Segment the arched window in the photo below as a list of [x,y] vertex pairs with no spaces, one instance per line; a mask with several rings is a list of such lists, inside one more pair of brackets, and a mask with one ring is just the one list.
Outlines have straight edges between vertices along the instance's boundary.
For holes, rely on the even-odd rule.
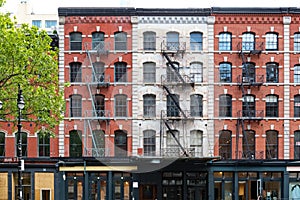
[[296,32],[294,35],[294,51],[300,51],[300,32]]
[[194,94],[190,96],[190,110],[191,116],[198,117],[202,117],[203,115],[203,96],[199,94]]
[[167,35],[167,50],[172,50],[176,51],[179,50],[179,33],[175,32],[168,32]]
[[70,117],[82,117],[82,96],[77,94],[74,94],[70,96]]
[[74,32],[70,33],[70,50],[76,51],[77,50],[82,50],[82,33],[78,32]]
[[199,32],[191,32],[190,35],[190,50],[193,51],[202,51],[203,49],[203,33]]
[[156,96],[151,94],[147,94],[143,95],[143,103],[144,117],[155,117],[156,115]]
[[50,155],[50,137],[49,133],[47,133],[39,132],[38,135],[38,147],[39,157],[49,157]]
[[191,131],[190,132],[190,144],[191,152],[192,152],[194,157],[202,157],[203,155],[203,151],[202,147],[203,143],[203,132],[200,130],[193,130]]
[[219,116],[222,117],[232,117],[232,97],[231,95],[223,94],[219,96]]
[[1,132],[0,133],[0,157],[4,157],[5,155],[5,133]]
[[105,132],[102,130],[93,130],[92,133],[92,155],[96,157],[101,157],[105,156]]
[[144,50],[155,50],[156,48],[156,33],[151,31],[146,31],[148,32],[144,32],[143,35],[143,40]]
[[222,159],[231,159],[232,157],[232,135],[231,131],[227,130],[223,130],[219,132],[219,155],[221,158]]
[[73,62],[69,64],[70,66],[70,82],[82,82],[82,63],[78,62]]
[[92,49],[95,50],[99,51],[100,52],[105,50],[104,41],[104,33],[102,32],[93,32],[92,35]]
[[295,95],[294,98],[294,117],[300,117],[300,95]]
[[231,63],[225,62],[223,62],[219,64],[219,72],[220,82],[228,83],[232,82],[232,67]]
[[265,35],[266,43],[266,49],[267,51],[271,51],[278,50],[278,33],[270,32]]
[[147,62],[143,63],[143,79],[144,83],[155,83],[156,81],[156,64],[153,62]]
[[125,131],[121,130],[116,130],[114,134],[115,134],[115,156],[118,157],[122,157],[127,156],[127,133]]
[[94,110],[95,108],[94,116],[102,117],[106,116],[105,109],[105,96],[101,94],[96,94],[92,97],[94,97],[93,101],[94,103]]
[[114,68],[115,82],[127,82],[127,63],[123,62],[116,62]]
[[20,140],[21,138],[21,144],[22,154],[21,156],[26,157],[27,157],[27,133],[23,132],[19,133],[18,132],[15,134],[15,138],[16,154],[18,156],[20,156],[19,154],[18,147]]
[[300,65],[295,65],[294,68],[294,83],[300,83]]
[[300,159],[300,131],[298,130],[294,132],[294,159]]
[[251,83],[255,82],[256,78],[255,64],[251,62],[247,62],[249,63],[244,63],[242,67],[242,79],[243,83]]
[[82,132],[78,130],[73,130],[69,132],[70,137],[69,146],[69,153],[70,157],[82,157],[82,141],[81,136],[82,138]]
[[255,34],[250,32],[246,32],[248,33],[243,33],[242,36],[242,50],[245,51],[250,51],[255,50]]
[[272,130],[270,130],[266,132],[266,149],[265,151],[266,155],[266,159],[278,159],[278,131]]
[[223,32],[219,34],[219,51],[231,51],[232,49],[232,41],[231,43],[232,38],[232,34],[228,32]]
[[167,82],[177,82],[179,81],[179,77],[178,77],[177,73],[179,73],[179,63],[177,62],[172,62],[172,65],[171,63],[167,63],[166,73],[167,77]]
[[242,116],[245,117],[254,117],[256,116],[255,105],[255,96],[253,95],[245,95],[243,96],[242,109],[243,109],[242,112]]
[[243,140],[243,152],[242,157],[245,158],[251,159],[255,159],[255,132],[251,130],[246,130],[244,131]]
[[92,78],[93,82],[102,83],[105,81],[106,81],[105,76],[105,72],[104,63],[102,62],[95,62],[94,64],[93,62],[92,75],[93,77]]
[[274,95],[267,95],[266,98],[266,117],[278,117],[278,96]]
[[279,68],[277,63],[273,63],[273,62],[271,63],[267,63],[266,66],[266,82],[271,83],[278,83],[279,79]]
[[190,63],[190,73],[191,77],[193,77],[195,83],[199,83],[203,82],[203,64],[200,62],[194,62]]
[[156,143],[155,130],[147,130],[143,131],[143,142],[144,156],[155,156],[156,147]]
[[115,49],[116,51],[121,50],[127,50],[127,33],[123,32],[116,32],[114,35],[115,45]]
[[119,95],[115,95],[115,117],[126,117],[127,115],[127,96],[122,94],[117,94]]
[[168,94],[167,97],[167,116],[170,117],[179,117],[179,95],[175,94]]

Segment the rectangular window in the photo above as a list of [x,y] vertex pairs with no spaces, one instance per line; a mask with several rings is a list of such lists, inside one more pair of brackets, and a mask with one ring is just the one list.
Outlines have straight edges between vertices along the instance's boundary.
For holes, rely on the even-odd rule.
[[294,51],[300,51],[300,33],[295,33],[294,36]]
[[300,83],[300,65],[295,65],[294,68],[294,83]]
[[278,35],[275,33],[267,33],[266,36],[266,50],[278,50]]
[[231,78],[231,73],[232,75],[231,68],[231,64],[227,63],[221,63],[219,67],[220,81],[220,82],[229,83],[232,81]]
[[155,117],[156,113],[155,114],[156,110],[155,104],[156,105],[155,97],[156,99],[155,95],[147,94],[148,95],[144,95],[144,117]]
[[200,51],[204,48],[202,46],[203,44],[203,38],[202,36],[203,34],[199,32],[194,32],[190,34],[190,49],[193,51]]
[[42,21],[40,20],[32,20],[32,26],[37,26],[35,27],[41,28],[42,24]]
[[156,81],[156,68],[155,63],[151,62],[147,62],[143,64],[143,77],[144,83],[155,83]]
[[118,117],[126,117],[127,115],[127,96],[125,95],[116,95],[115,98],[115,116]]
[[154,156],[155,154],[155,142],[156,144],[155,137],[155,131],[149,130],[145,131],[144,132],[144,140],[143,138],[144,146],[144,156]]
[[271,83],[278,83],[278,79],[279,69],[277,64],[275,63],[269,63],[268,65],[267,63],[266,70],[266,82]]
[[82,99],[80,95],[72,95],[70,98],[70,117],[81,117],[82,115]]
[[202,117],[203,115],[202,111],[203,109],[202,95],[194,94],[196,95],[191,95],[190,109],[191,115],[192,116],[198,117]]
[[49,134],[47,134],[39,133],[38,136],[39,141],[38,139],[39,144],[38,142],[39,157],[49,157],[50,155],[50,138]]
[[114,37],[115,39],[115,49],[116,51],[121,50],[127,50],[127,34],[123,32],[118,32],[120,33],[115,33]]
[[45,20],[45,28],[56,28],[57,25],[57,21],[55,20]]
[[118,62],[116,63],[115,64],[115,70],[114,68],[115,72],[114,70],[115,76],[115,82],[127,82],[127,64],[124,62]]
[[219,36],[219,51],[231,51],[231,33],[220,33]]
[[78,32],[72,32],[74,33],[70,33],[70,50],[76,51],[77,50],[82,50],[82,34]]
[[154,32],[147,32],[143,33],[144,37],[144,50],[155,50],[156,48],[156,33]]
[[266,117],[278,117],[278,100],[277,96],[273,95],[268,95],[266,98]]

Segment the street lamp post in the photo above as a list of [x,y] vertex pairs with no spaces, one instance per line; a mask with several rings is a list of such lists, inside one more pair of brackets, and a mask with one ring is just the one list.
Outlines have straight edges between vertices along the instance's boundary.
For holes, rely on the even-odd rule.
[[[22,137],[21,130],[22,126],[21,121],[21,112],[24,108],[25,107],[25,103],[23,98],[22,91],[20,88],[20,85],[18,85],[18,96],[17,100],[18,114],[18,122],[17,126],[18,128],[18,133],[19,139],[17,145],[17,149],[18,167],[18,198],[19,200],[23,200],[23,183],[22,172],[24,169],[24,161],[22,158]],[[1,109],[3,104],[1,100],[0,103],[0,109]]]
[[22,158],[22,137],[21,130],[22,126],[21,121],[21,111],[24,109],[25,103],[23,99],[22,91],[20,88],[20,84],[18,87],[18,96],[17,100],[18,114],[18,125],[17,123],[18,130],[18,134],[19,138],[17,146],[18,148],[17,154],[18,160],[18,184],[19,200],[23,200],[23,181],[22,172],[24,169],[24,161]]

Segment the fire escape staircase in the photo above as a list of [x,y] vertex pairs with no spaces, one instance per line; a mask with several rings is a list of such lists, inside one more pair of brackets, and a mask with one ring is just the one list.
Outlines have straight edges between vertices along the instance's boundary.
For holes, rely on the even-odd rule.
[[[90,48],[92,47],[91,43],[85,43],[85,49],[87,57],[89,62],[92,67],[92,74],[87,76],[86,79],[86,83],[87,87],[90,97],[92,105],[92,110],[86,110],[85,113],[85,138],[87,139],[89,135],[91,135],[93,148],[91,147],[87,147],[89,146],[85,143],[85,154],[89,156],[92,155],[97,157],[104,156],[103,149],[98,147],[97,144],[97,138],[94,138],[93,131],[96,129],[92,127],[95,127],[93,122],[96,121],[99,126],[101,126],[101,122],[105,121],[106,125],[107,126],[108,126],[110,118],[110,114],[108,110],[100,110],[96,108],[95,98],[94,96],[95,92],[92,92],[96,89],[103,88],[107,88],[110,86],[110,82],[109,77],[104,75],[104,73],[102,74],[97,74],[93,62],[93,58],[92,54],[96,54],[99,56],[107,53],[107,51],[98,50],[94,48]],[[99,45],[96,46],[99,47]]]
[[[239,146],[239,141],[238,143],[240,129],[241,127],[243,137],[245,143],[246,149],[243,149],[241,157],[247,159],[254,159],[255,157],[255,150],[254,152],[250,150],[248,138],[246,132],[245,123],[246,119],[249,122],[254,120],[255,121],[259,121],[263,119],[263,111],[252,110],[249,104],[248,99],[244,99],[245,95],[247,95],[246,90],[245,92],[245,87],[248,88],[255,86],[261,86],[263,83],[263,76],[256,76],[254,80],[249,81],[250,73],[248,69],[249,68],[245,68],[246,71],[244,71],[243,75],[239,76],[238,79],[239,88],[241,89],[242,93],[243,100],[243,104],[244,106],[242,110],[238,111],[237,116],[238,114],[237,127],[237,132],[236,155],[236,159],[240,158],[238,146]],[[246,63],[245,53],[249,56],[254,55],[258,55],[261,53],[262,49],[262,44],[261,44],[257,46],[259,47],[252,50],[244,52],[243,48],[241,42],[238,46],[239,52],[239,56],[241,57],[242,61],[242,65],[245,66],[247,62]],[[255,47],[258,45],[253,45]]]
[[[178,84],[183,84],[183,85],[187,84],[191,84],[193,88],[194,87],[194,83],[191,82],[193,81],[189,81],[190,79],[185,80],[178,70],[174,64],[174,61],[171,60],[168,54],[171,53],[167,50],[163,50],[163,47],[162,49],[162,54],[166,59],[168,62],[168,63],[178,79]],[[189,157],[188,151],[182,145],[171,127],[168,117],[168,113],[167,115],[167,118],[161,117],[164,124],[167,128],[169,132],[172,136],[173,138],[176,142],[180,149],[183,153],[184,156]],[[167,86],[167,85],[162,82],[162,86],[163,88],[168,94],[172,101],[176,107],[180,112],[182,114],[183,120],[186,120],[187,119],[187,115],[186,114],[182,109],[179,104],[177,100],[171,92]],[[185,50],[185,47],[183,48],[184,50],[180,49],[180,45],[177,46],[179,47],[175,50],[178,52],[180,51],[183,55],[183,51]],[[175,52],[171,52],[172,56],[174,53]],[[173,47],[172,50],[174,50]]]

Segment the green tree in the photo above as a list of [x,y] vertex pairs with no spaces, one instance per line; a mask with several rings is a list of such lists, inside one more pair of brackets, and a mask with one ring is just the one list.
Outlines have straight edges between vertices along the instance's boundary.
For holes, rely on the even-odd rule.
[[[42,31],[35,27],[30,27],[27,23],[17,27],[16,19],[11,19],[8,14],[0,13],[0,100],[4,104],[0,112],[0,117],[9,120],[16,120],[18,115],[17,101],[18,85],[20,85],[24,97],[25,107],[22,113],[23,118],[34,122],[38,125],[42,125],[51,128],[55,127],[62,118],[62,112],[64,107],[63,92],[59,89],[58,70],[58,49],[52,50],[50,44],[52,40],[48,35],[46,31]],[[0,0],[0,7],[3,6],[4,1]]]

